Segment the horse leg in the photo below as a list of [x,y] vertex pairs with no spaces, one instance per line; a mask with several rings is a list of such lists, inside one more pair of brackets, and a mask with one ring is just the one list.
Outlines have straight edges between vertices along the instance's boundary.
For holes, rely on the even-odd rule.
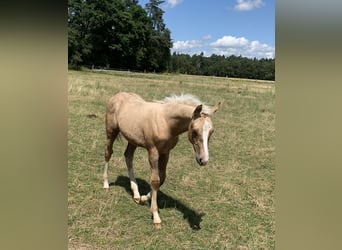
[[158,164],[159,172],[160,182],[160,186],[162,186],[165,180],[166,176],[166,168],[168,161],[169,157],[169,153],[165,154],[163,154],[159,156]]
[[154,148],[149,150],[149,160],[151,167],[151,177],[150,181],[151,191],[151,210],[153,217],[153,222],[156,228],[160,228],[161,226],[161,220],[159,216],[158,210],[157,197],[157,193],[160,186],[160,181],[158,163],[159,155],[158,150]]
[[104,180],[104,184],[103,187],[105,191],[108,191],[109,187],[108,176],[108,169],[109,161],[112,155],[113,151],[112,147],[113,147],[114,140],[115,140],[119,132],[117,129],[117,131],[107,130],[106,133],[107,139],[105,149],[105,163],[103,176]]
[[[166,176],[166,166],[168,162],[169,157],[169,153],[165,154],[163,154],[159,156],[158,162],[159,174],[160,182],[160,186],[162,186],[165,180]],[[151,199],[151,192],[150,192],[146,195],[142,195],[141,198],[141,202],[143,202],[147,201]]]
[[132,144],[128,143],[127,147],[124,154],[128,171],[129,175],[130,181],[131,190],[133,191],[133,196],[136,203],[140,203],[140,194],[138,190],[138,187],[137,182],[134,176],[133,162],[133,158],[135,150],[136,150],[136,146]]

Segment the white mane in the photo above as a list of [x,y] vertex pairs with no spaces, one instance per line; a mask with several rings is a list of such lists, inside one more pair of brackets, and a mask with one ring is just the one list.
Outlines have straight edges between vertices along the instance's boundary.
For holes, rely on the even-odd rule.
[[176,95],[174,94],[168,97],[166,97],[162,100],[156,102],[163,103],[173,103],[184,104],[193,106],[197,106],[202,104],[202,112],[206,114],[210,114],[211,112],[211,111],[210,107],[206,105],[196,97],[194,95],[188,94],[183,94],[183,93],[180,95]]

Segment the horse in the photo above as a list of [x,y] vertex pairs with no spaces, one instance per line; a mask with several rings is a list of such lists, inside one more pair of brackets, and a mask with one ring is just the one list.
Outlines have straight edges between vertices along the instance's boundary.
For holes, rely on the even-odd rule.
[[[166,176],[166,168],[169,158],[170,150],[174,148],[179,140],[178,136],[188,130],[188,138],[193,147],[195,154],[195,159],[200,166],[205,166],[208,162],[209,158],[208,141],[214,130],[211,117],[218,109],[221,103],[219,102],[212,107],[202,104],[202,102],[194,96],[189,94],[174,95],[167,97],[160,101],[146,101],[140,96],[134,93],[120,92],[110,98],[106,107],[105,123],[106,135],[104,177],[104,190],[108,191],[109,187],[108,176],[108,169],[109,161],[113,153],[113,144],[119,133],[129,142],[124,154],[130,180],[130,186],[133,193],[133,198],[136,203],[142,203],[151,199],[151,209],[154,226],[161,229],[161,220],[158,212],[157,197],[157,193],[160,186],[164,183]],[[151,190],[147,195],[140,195],[135,177],[132,163],[135,150],[138,146],[147,149],[149,162],[151,169],[150,186]]]

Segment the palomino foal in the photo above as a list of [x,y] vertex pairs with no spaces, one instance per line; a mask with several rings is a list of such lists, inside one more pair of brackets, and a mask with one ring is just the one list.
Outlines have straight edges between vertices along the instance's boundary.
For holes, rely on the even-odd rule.
[[[130,184],[135,202],[138,203],[151,199],[151,210],[153,217],[153,222],[157,229],[161,227],[161,220],[158,212],[157,197],[157,192],[159,188],[164,182],[166,175],[166,166],[168,162],[170,150],[175,147],[178,141],[178,136],[182,133],[188,131],[188,137],[194,148],[197,163],[202,166],[206,165],[209,159],[208,141],[214,129],[211,119],[212,114],[216,112],[219,107],[220,103],[211,108],[201,104],[201,102],[192,95],[188,95],[174,96],[166,98],[162,101],[152,102],[146,102],[139,96],[133,93],[120,92],[112,97],[108,100],[105,120],[107,140],[105,150],[104,185],[104,189],[108,190],[109,186],[108,177],[108,169],[109,161],[113,152],[113,143],[120,132],[127,139],[128,144],[124,154],[130,180]],[[151,174],[150,183],[151,191],[146,195],[140,195],[135,177],[132,163],[135,150],[138,146],[146,148],[148,152],[148,157],[151,169]]]

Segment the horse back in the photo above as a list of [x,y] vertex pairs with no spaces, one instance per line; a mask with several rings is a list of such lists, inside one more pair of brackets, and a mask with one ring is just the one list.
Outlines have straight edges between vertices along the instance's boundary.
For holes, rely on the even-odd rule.
[[151,102],[147,102],[138,95],[133,93],[121,92],[111,97],[107,105],[106,120],[106,128],[113,128],[118,129],[125,138],[130,142],[136,145],[148,148],[150,146],[164,134],[164,126],[165,122],[163,118],[163,112],[160,104]]

